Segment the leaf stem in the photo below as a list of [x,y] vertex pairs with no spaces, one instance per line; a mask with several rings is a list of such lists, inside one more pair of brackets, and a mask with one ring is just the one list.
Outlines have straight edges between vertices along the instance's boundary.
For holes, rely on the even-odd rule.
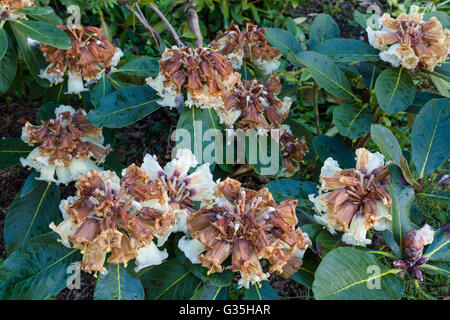
[[318,103],[319,93],[319,89],[317,84],[315,84],[314,87],[315,92],[314,107],[315,121],[317,133],[317,135],[320,135],[320,125],[319,110]]

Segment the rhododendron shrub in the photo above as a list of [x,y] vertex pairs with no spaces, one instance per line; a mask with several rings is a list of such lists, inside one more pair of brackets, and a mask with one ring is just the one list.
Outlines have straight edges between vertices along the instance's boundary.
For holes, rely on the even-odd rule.
[[[449,230],[444,211],[449,199],[446,184],[450,144],[447,135],[450,119],[448,56],[449,48],[448,15],[431,7],[363,14],[355,10],[355,22],[363,36],[353,40],[342,36],[336,21],[324,12],[302,20],[288,1],[275,18],[256,19],[263,2],[245,2],[255,17],[237,19],[247,8],[226,17],[225,7],[215,13],[225,16],[214,28],[195,21],[196,1],[184,9],[189,23],[179,24],[177,13],[169,17],[152,3],[122,1],[69,7],[60,16],[39,1],[0,1],[0,89],[12,114],[27,104],[21,100],[14,101],[17,92],[26,91],[33,108],[13,124],[0,142],[0,169],[22,172],[27,178],[7,209],[3,231],[5,259],[0,262],[0,299],[49,299],[64,290],[78,290],[71,273],[95,283],[94,299],[248,299],[286,296],[285,287],[300,289],[318,299],[401,299],[426,290],[437,277],[449,276]],[[93,8],[102,15],[85,16]],[[9,135],[17,127],[22,130],[14,137]],[[150,24],[147,11],[156,13]],[[156,16],[164,22],[154,26]],[[187,5],[176,3],[170,9]]]

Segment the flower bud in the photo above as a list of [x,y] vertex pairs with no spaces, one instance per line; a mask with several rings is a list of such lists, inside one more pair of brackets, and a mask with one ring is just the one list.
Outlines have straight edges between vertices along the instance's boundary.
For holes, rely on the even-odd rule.
[[418,231],[419,230],[414,229],[409,231],[404,235],[402,240],[403,250],[403,259],[410,263],[414,264],[422,257],[423,251],[424,242]]
[[418,266],[420,266],[426,263],[429,259],[426,257],[421,257],[416,263],[415,265]]
[[407,269],[407,265],[403,260],[399,259],[397,261],[396,259],[393,263],[394,266],[399,269]]
[[412,277],[420,281],[423,281],[423,277],[422,272],[416,267],[414,266],[409,269],[408,270]]

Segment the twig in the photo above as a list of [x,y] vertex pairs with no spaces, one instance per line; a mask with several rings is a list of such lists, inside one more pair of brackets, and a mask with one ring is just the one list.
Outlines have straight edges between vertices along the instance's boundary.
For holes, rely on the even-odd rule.
[[152,3],[150,3],[149,6],[163,21],[177,43],[177,44],[179,47],[183,47],[185,46],[174,29],[170,23],[161,11]]
[[145,28],[149,30],[151,33],[154,39],[158,49],[161,55],[162,55],[162,53],[159,44],[162,40],[158,32],[150,26],[147,22],[138,5],[136,5],[138,9],[139,12],[136,12],[129,4],[125,4],[125,7],[135,15]]
[[314,86],[315,94],[314,107],[315,121],[316,125],[317,135],[320,135],[320,125],[318,101],[319,88],[318,87],[316,83]]
[[[363,136],[357,139],[354,145],[353,149],[354,153],[356,149],[360,147],[362,148],[365,147],[369,140],[371,136],[371,135],[370,131],[366,136]],[[380,112],[374,123],[377,124],[381,122],[382,118],[383,117],[381,112]],[[376,117],[378,112],[380,109],[379,105],[377,105],[373,111],[374,118],[375,117]]]
[[199,23],[199,19],[198,15],[196,11],[193,7],[189,5],[186,9],[185,11],[185,15],[188,21],[189,28],[195,35],[197,39],[195,43],[197,47],[203,47],[203,38],[200,29]]

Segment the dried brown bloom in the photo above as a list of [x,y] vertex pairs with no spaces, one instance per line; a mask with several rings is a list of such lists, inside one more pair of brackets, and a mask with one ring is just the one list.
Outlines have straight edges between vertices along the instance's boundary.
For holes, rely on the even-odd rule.
[[158,75],[155,79],[151,78],[147,78],[147,83],[158,92],[163,99],[158,102],[162,105],[172,107],[176,107],[175,100],[177,94],[187,92],[187,97],[186,104],[191,107],[194,105],[207,108],[214,107],[219,107],[223,105],[222,96],[229,90],[240,80],[240,74],[234,72],[231,64],[224,55],[206,48],[178,47],[172,47],[163,53],[162,58],[159,62],[160,70]]
[[[217,185],[215,189],[215,195],[218,200],[214,205],[202,208],[189,216],[187,220],[187,224],[194,241],[191,248],[187,246],[179,247],[186,252],[198,250],[195,242],[199,241],[206,252],[198,257],[203,266],[208,269],[210,273],[221,272],[226,268],[240,273],[241,277],[239,284],[248,288],[249,284],[267,279],[270,273],[264,273],[260,263],[260,259],[267,259],[271,265],[269,272],[278,272],[287,277],[291,276],[301,265],[301,258],[310,242],[306,234],[302,234],[301,230],[296,226],[297,222],[295,210],[298,201],[290,200],[283,201],[279,206],[274,201],[271,194],[266,188],[256,191],[242,188],[238,181],[229,178]],[[223,263],[231,254],[231,265],[224,267]]]
[[227,28],[225,33],[219,31],[219,33],[214,41],[210,43],[209,47],[227,56],[232,63],[235,69],[240,69],[244,61],[255,64],[258,68],[262,69],[265,74],[268,74],[279,67],[280,63],[278,59],[281,57],[281,52],[276,48],[269,44],[265,36],[265,28],[259,28],[251,23],[247,23],[245,31],[241,31],[238,25],[234,24]]
[[[91,124],[87,120],[85,111],[81,109],[76,111],[72,108],[68,106],[60,106],[55,110],[56,118],[44,121],[39,125],[31,125],[28,121],[24,126],[22,132],[22,140],[30,145],[39,145],[30,154],[26,159],[20,160],[24,166],[30,166],[35,168],[41,172],[41,179],[63,183],[67,183],[76,179],[91,169],[97,169],[96,163],[103,162],[110,150],[109,146],[105,147],[103,145],[102,129]],[[58,177],[55,181],[54,177],[55,172]]]

